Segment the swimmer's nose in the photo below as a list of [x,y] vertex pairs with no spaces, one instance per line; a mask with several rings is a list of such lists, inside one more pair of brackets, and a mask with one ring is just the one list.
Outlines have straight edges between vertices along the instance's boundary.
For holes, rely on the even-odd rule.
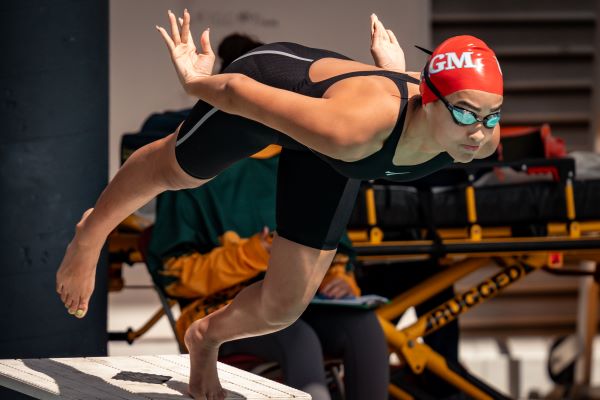
[[478,130],[474,132],[469,135],[469,139],[474,143],[476,144],[480,144],[485,138],[485,136],[481,129],[478,129]]

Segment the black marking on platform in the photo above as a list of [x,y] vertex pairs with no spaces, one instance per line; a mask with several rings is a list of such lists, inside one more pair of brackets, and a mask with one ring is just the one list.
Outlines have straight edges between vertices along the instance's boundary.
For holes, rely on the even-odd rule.
[[163,384],[173,378],[168,376],[153,374],[131,371],[121,371],[112,378],[112,379],[136,382],[156,384]]

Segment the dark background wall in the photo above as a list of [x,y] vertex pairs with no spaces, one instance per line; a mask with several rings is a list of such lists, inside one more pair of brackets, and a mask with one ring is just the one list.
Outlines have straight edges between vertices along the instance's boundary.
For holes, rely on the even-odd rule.
[[0,358],[19,358],[106,355],[106,264],[103,256],[98,267],[97,284],[90,311],[84,320],[69,316],[55,291],[55,274],[67,245],[74,233],[74,226],[85,209],[90,208],[107,182],[108,100],[108,1],[4,1],[0,3],[0,156]]
[[567,2],[559,0],[535,1],[507,0],[494,3],[494,12],[490,14],[489,3],[475,0],[432,0],[432,40],[436,45],[449,36],[460,34],[472,34],[485,40],[494,50],[500,62],[504,76],[504,103],[502,109],[502,127],[513,126],[550,124],[553,134],[565,140],[568,151],[594,151],[598,121],[597,107],[593,103],[598,83],[594,76],[598,62],[597,26],[599,2],[594,0],[572,0]]

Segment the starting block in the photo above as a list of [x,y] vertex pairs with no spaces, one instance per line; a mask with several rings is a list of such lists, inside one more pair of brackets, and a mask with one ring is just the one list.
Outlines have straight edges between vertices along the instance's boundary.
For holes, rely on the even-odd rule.
[[[190,367],[189,355],[178,355],[136,356],[73,358],[28,359],[0,360],[0,385],[39,399],[116,399],[139,400],[158,399],[162,400],[192,398],[186,393]],[[226,399],[311,399],[310,395],[276,382],[218,362],[217,368],[222,387],[227,391]]]

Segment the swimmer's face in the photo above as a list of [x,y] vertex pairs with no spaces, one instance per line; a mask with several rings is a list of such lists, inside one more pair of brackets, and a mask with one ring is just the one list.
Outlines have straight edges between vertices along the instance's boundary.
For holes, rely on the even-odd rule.
[[[483,122],[476,122],[470,125],[459,125],[453,118],[447,107],[441,100],[430,103],[425,107],[431,107],[430,112],[434,128],[434,139],[443,151],[447,152],[455,161],[465,163],[472,161],[476,154],[483,148],[487,149],[491,146],[496,149],[499,139],[499,126],[487,127]],[[500,110],[503,99],[501,95],[475,90],[465,90],[446,95],[446,99],[451,105],[474,113],[478,120],[482,120]],[[488,149],[485,153],[492,153]]]

